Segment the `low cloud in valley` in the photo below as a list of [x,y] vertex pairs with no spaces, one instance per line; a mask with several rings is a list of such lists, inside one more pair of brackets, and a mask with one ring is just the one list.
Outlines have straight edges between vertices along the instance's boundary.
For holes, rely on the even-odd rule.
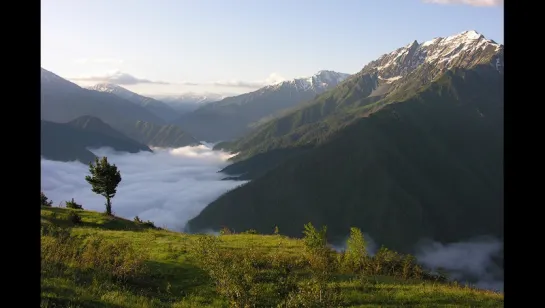
[[[503,291],[503,269],[501,263],[503,259],[503,243],[497,239],[489,237],[482,237],[466,241],[446,244],[430,241],[422,242],[417,248],[416,256],[419,261],[428,268],[435,269],[441,268],[447,271],[451,279],[465,280],[478,287],[498,291]],[[493,262],[496,257],[497,261]]]
[[[97,156],[107,156],[109,161],[117,165],[121,173],[122,179],[115,196],[112,200],[112,207],[115,214],[132,220],[136,215],[145,220],[151,220],[158,226],[164,226],[173,230],[182,230],[188,220],[194,217],[207,205],[225,192],[244,183],[240,181],[221,181],[226,176],[216,171],[227,165],[226,160],[231,156],[224,152],[212,151],[210,146],[201,145],[196,147],[186,147],[174,149],[154,149],[154,153],[142,152],[137,154],[121,153],[106,149],[91,150]],[[58,206],[59,203],[73,198],[87,210],[105,211],[105,199],[101,196],[94,194],[84,177],[89,174],[87,165],[77,162],[60,162],[41,159],[41,181],[42,191],[54,202],[52,206]]]

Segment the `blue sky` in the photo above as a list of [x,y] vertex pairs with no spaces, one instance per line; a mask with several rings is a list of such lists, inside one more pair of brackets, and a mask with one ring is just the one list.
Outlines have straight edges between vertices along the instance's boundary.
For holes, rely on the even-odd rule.
[[84,85],[110,80],[138,93],[147,94],[170,94],[190,92],[242,93],[279,80],[311,75],[324,69],[355,74],[366,64],[382,55],[416,40],[420,42],[472,29],[499,43],[503,43],[503,1],[491,0],[319,0],[41,0],[41,59],[43,67],[63,77]]

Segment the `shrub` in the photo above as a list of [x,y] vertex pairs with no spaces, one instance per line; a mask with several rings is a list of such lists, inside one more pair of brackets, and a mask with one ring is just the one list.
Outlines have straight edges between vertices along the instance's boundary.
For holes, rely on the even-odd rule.
[[68,215],[68,220],[74,224],[75,225],[80,224],[82,223],[82,219],[80,215],[73,210],[70,210],[69,214]]
[[347,242],[347,248],[342,261],[344,267],[350,270],[362,275],[365,273],[369,263],[369,259],[367,251],[366,244],[364,237],[360,229],[353,227],[350,230],[350,236]]
[[223,227],[220,231],[220,235],[229,235],[234,234],[234,232],[228,228],[227,227]]
[[42,192],[41,193],[41,206],[44,206],[51,207],[53,202],[49,200],[47,196]]
[[143,222],[144,225],[155,229],[156,227],[152,221],[148,220],[148,221]]
[[257,255],[253,249],[246,250],[241,253],[235,253],[231,251],[224,251],[219,248],[219,239],[213,236],[205,235],[198,239],[192,251],[194,255],[199,261],[200,266],[210,275],[214,282],[218,293],[229,300],[231,307],[241,308],[258,306],[263,286],[257,283],[258,271],[258,263]]
[[135,216],[133,220],[135,220],[133,221],[139,224],[142,224],[149,227],[156,229],[157,227],[153,224],[155,223],[149,220],[145,221],[141,220],[138,216]]
[[118,240],[114,242],[108,241],[97,235],[87,238],[79,260],[82,267],[90,269],[97,269],[103,273],[107,273],[116,279],[124,281],[130,278],[135,278],[144,273],[145,269],[144,261],[146,257],[140,252],[135,251],[128,241]]
[[84,207],[80,204],[79,204],[74,201],[74,199],[73,197],[70,201],[66,201],[65,203],[67,208],[74,209],[82,210],[83,208]]
[[285,305],[289,307],[334,307],[338,305],[338,301],[340,297],[340,288],[329,288],[328,284],[334,272],[337,268],[337,258],[335,252],[327,246],[326,235],[327,227],[324,225],[320,231],[316,230],[312,224],[309,223],[304,226],[304,236],[303,241],[305,248],[305,253],[310,269],[312,275],[310,280],[301,288],[295,293],[290,294]]
[[254,229],[250,229],[248,230],[241,233],[243,234],[257,234],[257,231]]
[[63,267],[71,267],[91,272],[96,276],[110,277],[120,281],[126,280],[130,278],[135,278],[144,273],[146,269],[144,264],[145,256],[140,252],[135,251],[128,242],[121,240],[117,240],[114,242],[107,241],[102,237],[95,235],[82,239],[71,235],[68,230],[52,226],[42,226],[41,247],[42,272],[50,273],[56,270],[62,270]]
[[314,280],[310,280],[301,285],[296,292],[292,292],[287,298],[283,307],[289,308],[308,307],[321,307],[325,308],[336,307],[340,307],[343,303],[340,286],[338,284],[334,284],[331,286],[325,286],[325,288]]

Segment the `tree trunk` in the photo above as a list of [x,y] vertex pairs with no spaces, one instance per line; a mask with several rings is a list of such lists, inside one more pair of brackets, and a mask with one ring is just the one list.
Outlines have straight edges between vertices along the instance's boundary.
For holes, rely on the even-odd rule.
[[110,197],[108,196],[106,197],[107,201],[106,206],[106,211],[107,215],[112,215],[111,208],[111,204]]

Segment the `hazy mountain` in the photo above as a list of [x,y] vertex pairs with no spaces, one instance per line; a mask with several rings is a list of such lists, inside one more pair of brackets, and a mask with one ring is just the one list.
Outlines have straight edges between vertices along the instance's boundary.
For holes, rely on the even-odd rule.
[[171,124],[163,125],[159,125],[142,121],[138,121],[130,128],[126,129],[128,136],[146,145],[158,147],[178,147],[198,145],[200,144],[200,142],[185,132],[179,127]]
[[207,104],[190,113],[184,114],[174,122],[199,139],[213,142],[233,139],[241,136],[246,133],[259,121],[311,99],[323,92],[334,87],[350,75],[331,71],[321,71],[312,76],[290,80],[267,86],[252,92],[236,96],[225,98],[217,102]]
[[503,235],[503,48],[471,30],[451,37],[435,39],[421,44],[416,42],[385,55],[365,66],[362,71],[341,83],[338,87],[321,95],[301,108],[266,124],[246,137],[225,146],[240,152],[237,163],[226,168],[230,173],[252,175],[253,181],[220,197],[188,223],[192,231],[227,226],[240,231],[252,228],[260,232],[269,232],[276,224],[283,234],[299,236],[301,224],[311,221],[318,225],[326,224],[332,237],[343,238],[350,226],[359,227],[380,243],[399,250],[408,250],[420,239],[430,237],[443,242],[465,240],[476,235]]
[[153,95],[154,98],[162,101],[167,104],[181,115],[186,113],[191,112],[209,103],[219,101],[227,97],[233,95],[226,95],[215,93],[186,93],[178,95]]
[[[145,97],[133,95],[129,97],[131,92],[116,86],[110,87],[111,92],[104,92],[85,89],[42,68],[41,83],[42,92],[41,107],[41,114],[42,120],[64,123],[71,121],[78,124],[83,124],[90,119],[85,117],[97,118],[107,124],[120,133],[146,145],[166,147],[177,147],[195,144],[195,139],[175,125],[168,124],[146,108],[154,109],[154,106],[161,106],[154,99],[148,100],[147,106],[144,101],[140,104],[129,101],[128,98],[135,100],[141,98],[145,101]],[[126,95],[127,99],[119,96]],[[106,91],[104,86],[101,90]]]
[[161,101],[149,97],[143,96],[128,90],[120,86],[113,84],[105,83],[101,83],[96,85],[88,88],[90,89],[101,92],[114,94],[118,96],[134,103],[145,108],[146,109],[167,122],[179,117],[180,115],[177,111],[167,104]]
[[147,121],[158,124],[163,124],[164,121],[143,107],[133,103],[114,94],[101,92],[85,89],[42,68],[41,73],[41,118],[46,121],[59,122],[64,123],[86,115],[97,117],[114,128],[121,131],[123,126],[128,123],[140,120]]
[[110,147],[118,151],[124,151],[132,153],[136,153],[140,151],[151,151],[148,147],[133,140],[116,131],[112,128],[97,118],[91,117],[82,117],[68,123],[57,123],[41,120],[41,155],[47,159],[63,161],[73,161],[77,160],[86,164],[93,160],[96,156],[87,149],[89,148]]

